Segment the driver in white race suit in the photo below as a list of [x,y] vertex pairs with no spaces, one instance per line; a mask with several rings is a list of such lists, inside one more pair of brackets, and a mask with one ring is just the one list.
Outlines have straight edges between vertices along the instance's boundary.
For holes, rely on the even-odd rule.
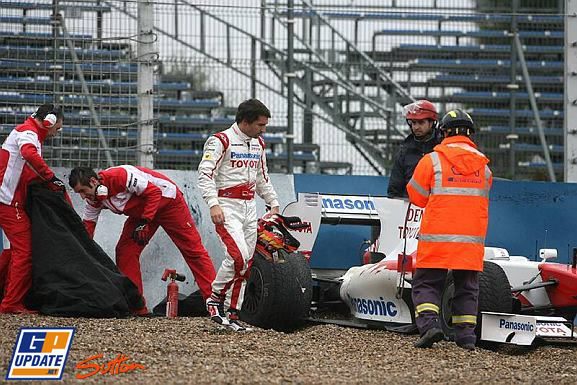
[[[270,117],[270,111],[263,103],[256,99],[250,99],[241,103],[237,109],[235,123],[229,128],[210,137],[205,144],[201,161],[198,168],[199,176],[198,184],[204,198],[210,209],[211,217],[225,251],[225,257],[212,285],[212,294],[206,304],[212,320],[222,325],[226,325],[238,330],[244,329],[238,322],[240,310],[242,306],[246,281],[249,275],[257,237],[257,222],[255,193],[265,200],[266,204],[271,207],[270,214],[279,213],[279,204],[276,193],[269,178],[265,153],[265,144],[261,136],[265,131]],[[225,315],[224,309],[225,304],[228,308]]]

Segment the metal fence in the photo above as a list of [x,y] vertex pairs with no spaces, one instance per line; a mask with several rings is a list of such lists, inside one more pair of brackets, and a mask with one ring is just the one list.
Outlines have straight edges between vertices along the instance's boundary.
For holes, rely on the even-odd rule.
[[[3,2],[0,14],[1,68],[2,66],[0,105],[0,133],[7,135],[14,125],[20,123],[41,103],[54,102],[63,106],[66,114],[65,131],[44,148],[44,156],[53,166],[69,166],[84,163],[100,166],[106,164],[106,155],[103,151],[105,139],[112,149],[114,161],[120,163],[133,161],[135,148],[132,139],[136,130],[132,116],[136,108],[136,66],[134,48],[130,37],[135,29],[119,17],[113,17],[108,8],[85,2],[54,8],[52,2],[36,2]],[[61,12],[63,23],[57,23],[54,12]],[[94,114],[89,109],[90,102],[94,103]],[[105,136],[99,135],[98,127]]]
[[[152,25],[147,30],[138,1],[78,1],[29,0],[3,2],[0,11],[0,135],[5,135],[40,103],[54,101],[65,106],[66,118],[64,132],[45,146],[44,155],[53,166],[89,165],[96,167],[125,163],[142,163],[143,155],[152,157],[155,168],[186,169],[196,168],[206,136],[231,125],[236,107],[244,98],[257,97],[271,108],[272,117],[267,135],[270,168],[275,171],[369,174],[388,174],[393,156],[409,129],[401,115],[402,105],[415,99],[428,98],[443,112],[456,107],[468,109],[479,127],[476,140],[491,159],[496,176],[518,179],[548,179],[547,158],[558,179],[562,178],[563,146],[563,1],[410,0],[367,1],[199,1],[169,0],[152,2]],[[152,91],[142,87],[144,68],[151,68]],[[141,111],[143,98],[153,99],[153,111]],[[544,129],[546,146],[539,134],[539,121]],[[142,135],[152,128],[150,137]]]

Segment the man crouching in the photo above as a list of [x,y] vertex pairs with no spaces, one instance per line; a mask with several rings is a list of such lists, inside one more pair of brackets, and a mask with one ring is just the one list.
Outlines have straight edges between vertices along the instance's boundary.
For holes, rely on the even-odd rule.
[[[128,216],[116,247],[116,262],[119,269],[126,276],[138,287],[139,293],[143,294],[142,280],[139,259],[143,250],[158,228],[162,227],[182,254],[194,277],[205,300],[211,296],[211,284],[216,274],[211,260],[203,244],[183,195],[174,182],[161,173],[141,167],[123,165],[102,170],[97,174],[89,167],[77,167],[72,170],[69,179],[69,184],[86,202],[83,218],[83,223],[92,238],[101,209],[108,209],[117,214],[123,214]],[[149,310],[145,307],[135,312],[136,315],[147,315]]]

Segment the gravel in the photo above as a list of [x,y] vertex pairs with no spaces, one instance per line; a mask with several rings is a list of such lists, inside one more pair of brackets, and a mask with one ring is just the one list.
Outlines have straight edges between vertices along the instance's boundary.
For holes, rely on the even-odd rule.
[[[417,337],[376,330],[362,330],[329,325],[311,325],[293,333],[282,333],[270,330],[256,329],[250,332],[238,333],[220,329],[206,318],[143,318],[109,319],[60,318],[37,315],[0,315],[0,356],[3,378],[9,363],[19,327],[27,326],[75,326],[76,331],[63,379],[64,383],[131,384],[300,384],[408,383],[412,384],[447,383],[540,383],[577,384],[577,344],[547,345],[530,348],[503,346],[497,351],[477,349],[473,352],[467,352],[448,342],[438,343],[433,349],[416,349],[411,346]],[[100,352],[105,356],[96,362],[103,364],[121,354],[129,356],[130,362],[144,365],[144,369],[116,375],[100,374],[79,381],[75,376],[89,371],[75,368],[77,363]],[[33,383],[54,384],[53,380]]]

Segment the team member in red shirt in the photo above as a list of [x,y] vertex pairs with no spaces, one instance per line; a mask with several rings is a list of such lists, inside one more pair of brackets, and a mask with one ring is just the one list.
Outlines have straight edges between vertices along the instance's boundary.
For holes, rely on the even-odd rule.
[[[143,249],[155,233],[158,227],[162,227],[180,251],[193,274],[205,300],[211,296],[211,284],[216,275],[214,267],[201,239],[182,193],[173,181],[161,173],[141,167],[123,165],[102,170],[97,174],[89,167],[77,167],[72,170],[69,179],[69,184],[86,202],[83,221],[88,233],[93,236],[101,209],[108,209],[117,214],[123,214],[128,216],[116,248],[116,262],[120,271],[130,279],[138,288],[142,296],[143,290],[139,259]],[[134,313],[138,315],[148,314],[148,309],[144,307]]]
[[45,140],[54,136],[62,128],[63,120],[63,114],[62,109],[51,104],[44,104],[22,124],[13,129],[2,145],[0,152],[0,225],[10,243],[10,249],[5,250],[0,259],[6,272],[5,277],[4,294],[0,307],[0,313],[25,313],[30,312],[23,304],[24,299],[30,289],[32,280],[31,271],[31,227],[30,220],[24,209],[24,204],[26,200],[27,189],[30,184],[40,182],[48,182],[48,187],[57,191],[65,191],[65,184],[58,179],[42,158],[42,144]]

